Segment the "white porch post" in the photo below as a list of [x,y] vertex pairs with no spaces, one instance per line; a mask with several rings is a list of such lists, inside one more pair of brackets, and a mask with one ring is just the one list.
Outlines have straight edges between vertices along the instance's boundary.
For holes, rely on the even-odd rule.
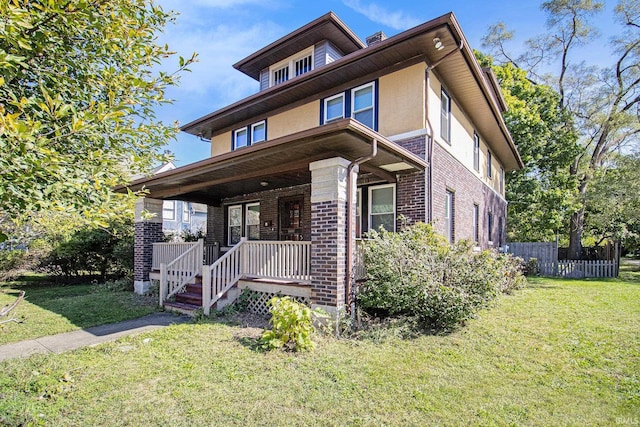
[[162,211],[163,201],[149,198],[140,198],[135,204],[134,231],[135,231],[134,252],[134,291],[139,294],[143,294],[147,292],[150,286],[149,273],[152,267],[152,263],[153,243],[161,241],[163,236],[162,229]]

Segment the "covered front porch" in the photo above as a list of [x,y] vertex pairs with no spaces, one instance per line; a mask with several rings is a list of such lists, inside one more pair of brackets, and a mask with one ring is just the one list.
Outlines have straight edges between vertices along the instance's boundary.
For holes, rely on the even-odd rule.
[[[427,166],[424,160],[372,130],[349,118],[284,137],[263,142],[132,183],[129,188],[135,191],[145,187],[149,196],[139,200],[136,209],[135,281],[137,290],[141,291],[154,279],[159,280],[161,304],[185,294],[201,293],[199,304],[205,313],[231,303],[243,288],[266,292],[294,295],[313,306],[320,306],[330,311],[342,310],[349,297],[348,291],[353,275],[355,254],[356,204],[357,182],[385,184],[395,183],[398,174],[420,173]],[[206,241],[195,244],[166,262],[156,263],[157,272],[153,274],[154,252],[159,252],[162,233],[162,200],[184,200],[207,204],[209,208]],[[220,256],[215,261],[208,255],[210,247],[218,247]]]

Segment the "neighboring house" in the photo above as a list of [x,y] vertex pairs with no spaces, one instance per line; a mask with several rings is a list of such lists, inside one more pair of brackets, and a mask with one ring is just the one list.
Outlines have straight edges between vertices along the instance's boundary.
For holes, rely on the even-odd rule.
[[[208,205],[207,241],[230,250],[217,264],[203,269],[205,312],[222,304],[215,302],[237,286],[257,289],[256,278],[270,283],[269,292],[291,293],[330,310],[342,309],[348,300],[356,256],[355,240],[367,231],[381,226],[395,231],[401,223],[430,222],[451,241],[472,238],[480,248],[498,247],[504,243],[506,222],[504,172],[522,168],[522,161],[501,116],[506,107],[493,72],[480,68],[452,12],[389,38],[378,32],[363,43],[343,22],[330,12],[236,63],[234,67],[260,83],[260,92],[185,125],[181,130],[211,141],[211,158],[131,183],[131,189],[147,188],[150,197],[139,202],[138,210],[159,210],[163,200],[185,200]],[[139,288],[148,282],[150,243],[157,238],[158,225],[139,216],[136,225],[136,283]],[[167,295],[184,291],[183,284],[169,285]],[[221,265],[238,256],[238,266]],[[285,286],[295,281],[296,289]]]
[[[207,213],[207,205],[202,203],[197,203],[179,200],[164,200],[162,208],[162,230],[165,235],[172,234],[178,239],[183,231],[188,231],[195,234],[199,231],[206,233]],[[171,160],[153,169],[151,174],[154,175],[176,169],[175,165]],[[137,175],[131,181],[142,179],[145,175]]]
[[[163,205],[162,214],[163,224],[162,228],[165,235],[169,233],[173,234],[178,238],[183,231],[188,231],[194,234],[200,231],[206,233],[207,213],[207,205],[202,203],[197,203],[179,200],[164,200]],[[156,168],[153,172],[154,175],[164,172],[176,169],[174,162],[168,162]]]

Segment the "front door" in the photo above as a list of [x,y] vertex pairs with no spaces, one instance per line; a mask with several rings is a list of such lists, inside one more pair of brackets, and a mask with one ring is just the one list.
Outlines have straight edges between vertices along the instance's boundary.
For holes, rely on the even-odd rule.
[[279,240],[290,241],[299,241],[304,240],[303,227],[303,196],[297,196],[297,197],[282,199],[279,202]]

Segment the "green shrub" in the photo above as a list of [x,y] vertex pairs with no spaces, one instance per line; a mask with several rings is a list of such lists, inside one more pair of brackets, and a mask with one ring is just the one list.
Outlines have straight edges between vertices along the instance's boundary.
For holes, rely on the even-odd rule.
[[451,330],[470,318],[480,309],[486,306],[501,292],[508,292],[523,285],[523,278],[519,270],[519,263],[510,256],[490,251],[475,252],[471,243],[464,241],[451,245],[430,226],[425,224],[416,224],[397,233],[383,231],[369,233],[370,240],[364,241],[364,256],[368,280],[359,290],[357,299],[359,307],[369,313],[380,317],[399,316],[415,317],[422,328],[438,331]]
[[22,250],[0,250],[0,273],[9,271],[14,269],[20,266],[25,257],[26,252]]
[[273,297],[267,303],[271,316],[269,321],[273,329],[264,331],[260,340],[261,346],[266,349],[284,348],[295,351],[305,350],[309,350],[313,349],[315,345],[311,339],[311,335],[314,331],[313,320],[313,311],[307,306],[292,299],[288,296],[283,297]]
[[42,266],[50,273],[69,277],[89,273],[99,273],[104,280],[107,276],[118,277],[131,276],[133,268],[133,225],[131,219],[125,218],[111,223],[108,228],[90,227],[81,228],[66,238],[55,244],[47,256],[42,259]]

